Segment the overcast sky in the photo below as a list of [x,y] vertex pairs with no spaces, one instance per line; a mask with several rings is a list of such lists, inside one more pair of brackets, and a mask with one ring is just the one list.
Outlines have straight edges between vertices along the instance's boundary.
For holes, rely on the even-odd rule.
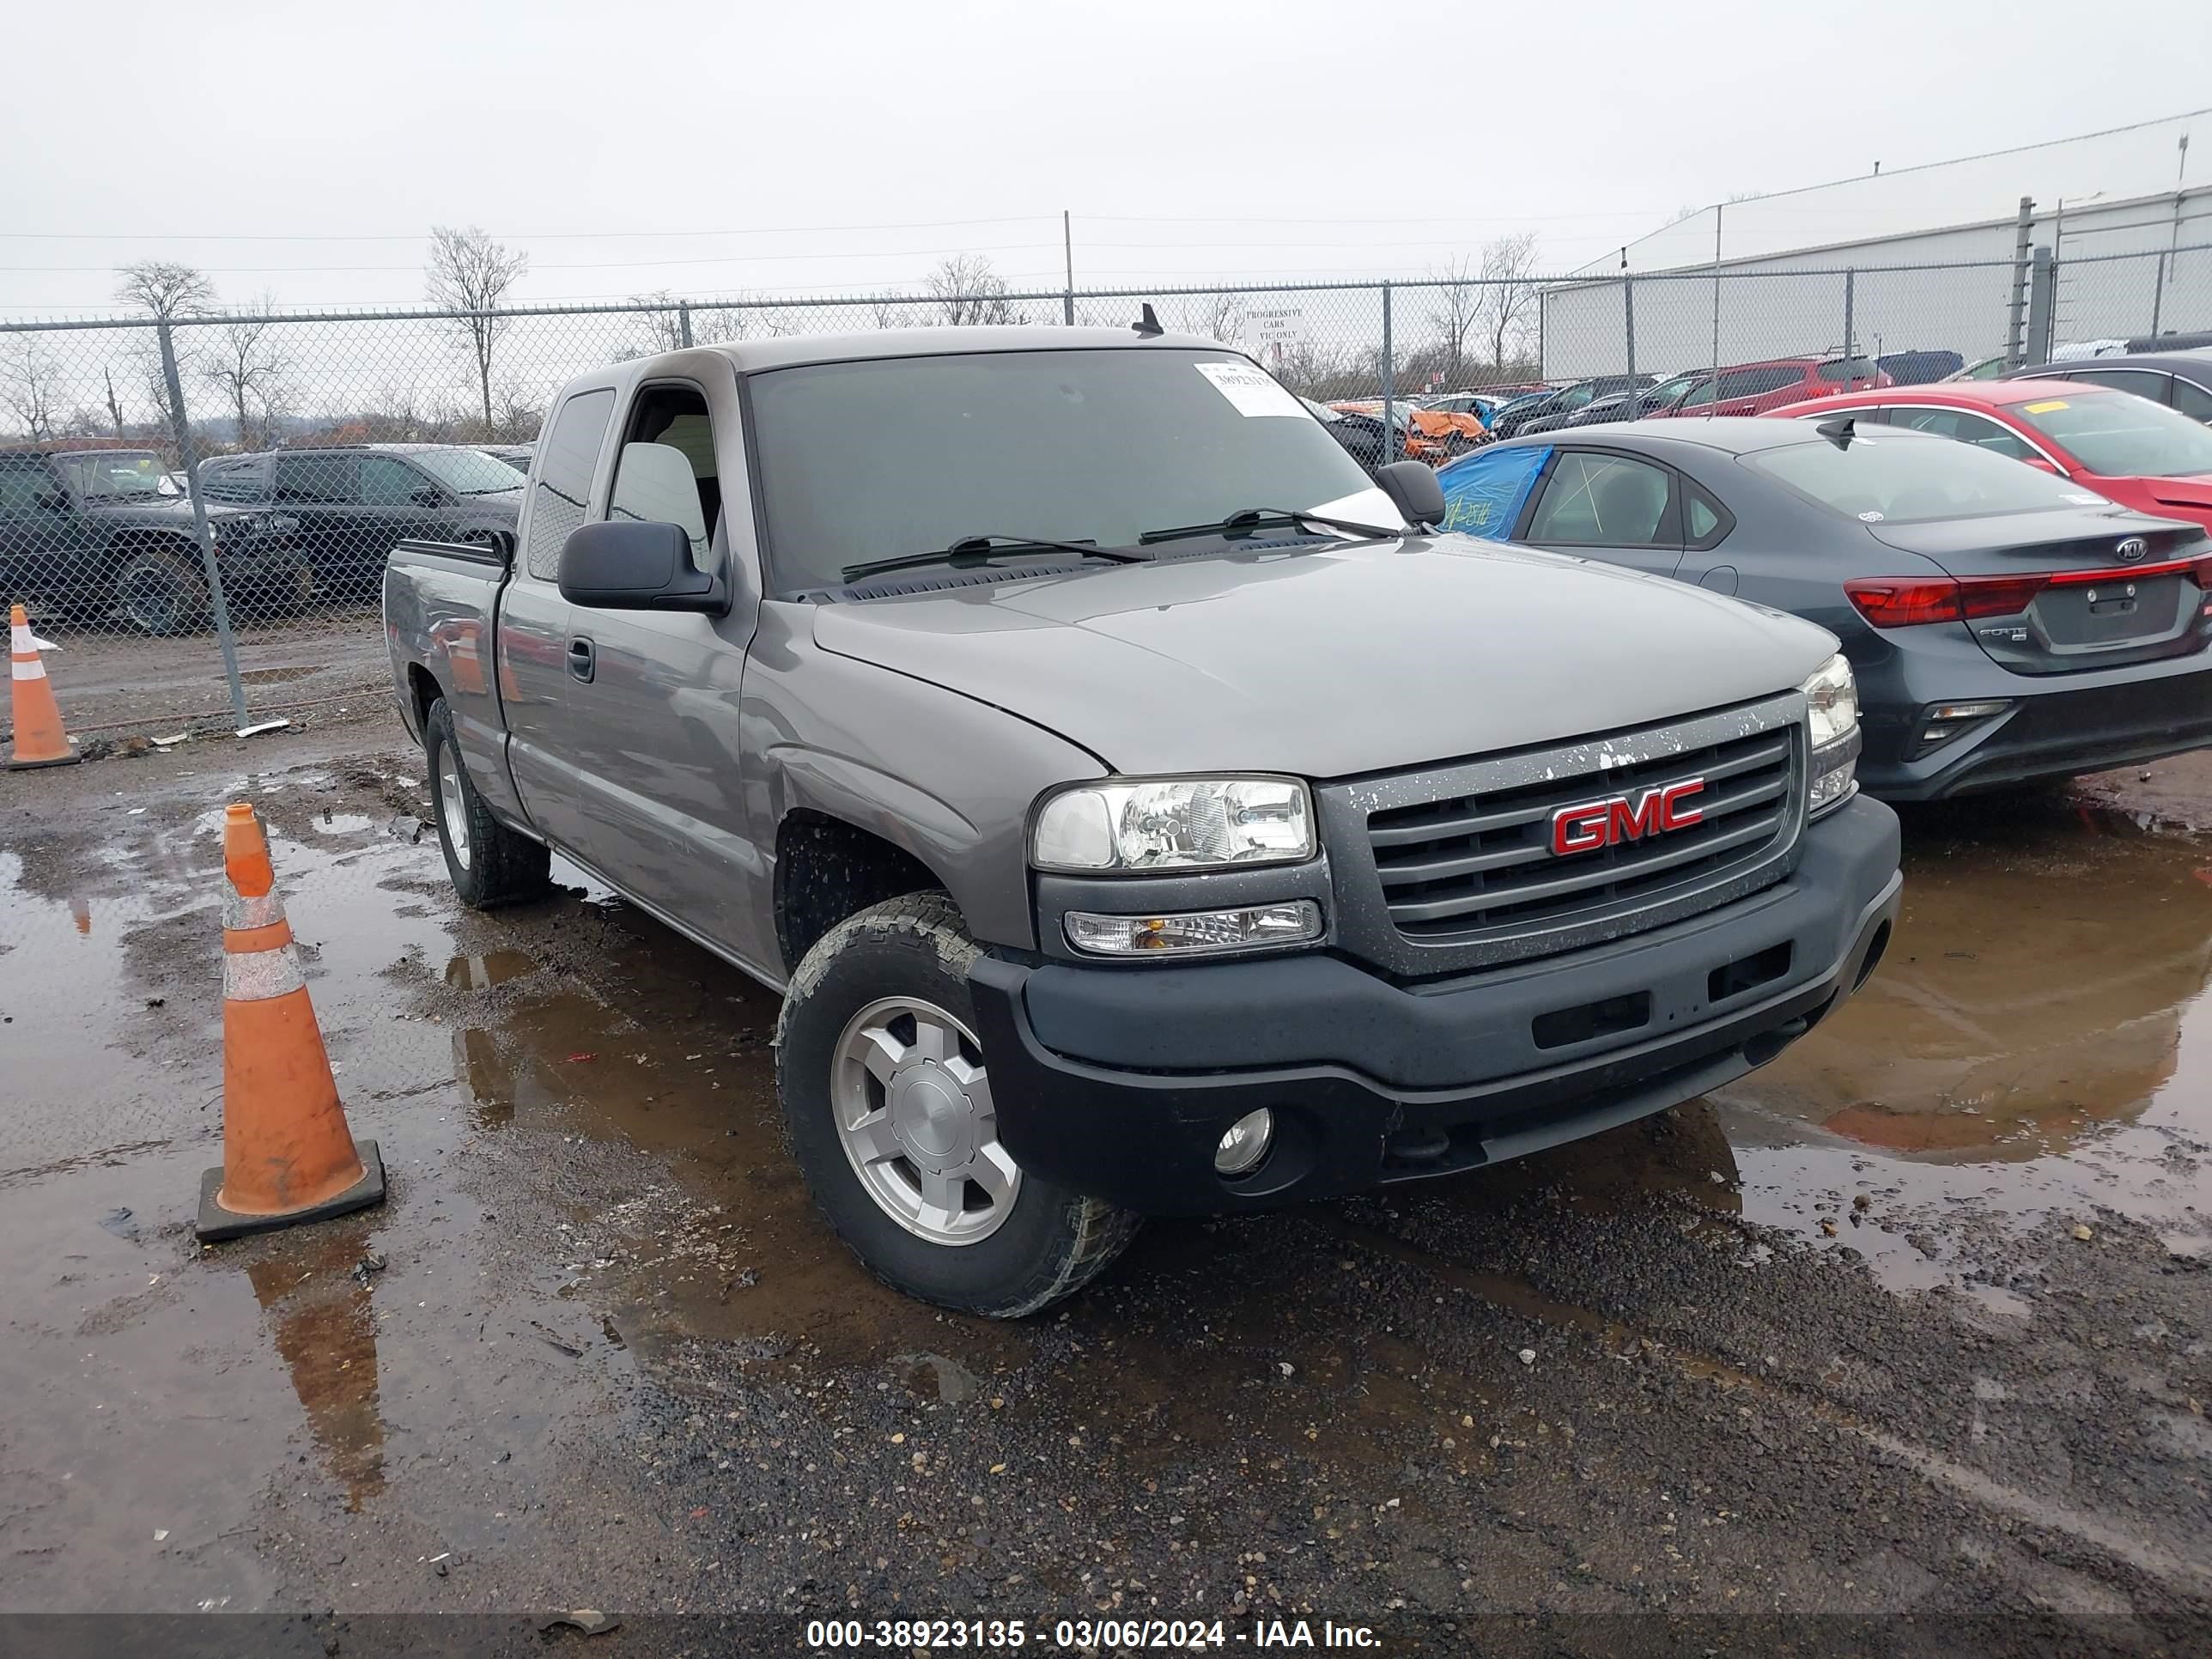
[[[2212,104],[2212,6],[2201,0],[2017,0],[2001,9],[1931,0],[1810,6],[1694,0],[1361,6],[1342,0],[786,4],[673,0],[391,0],[374,5],[118,3],[12,8],[0,137],[0,315],[105,310],[118,263],[161,256],[205,267],[227,300],[271,291],[288,307],[419,301],[422,241],[431,223],[479,224],[532,255],[519,297],[866,290],[914,284],[948,251],[983,252],[1017,288],[1060,286],[1061,209],[1073,211],[1078,284],[1288,276],[1418,276],[1504,232],[1536,232],[1548,270],[1574,267],[1701,203],[2094,130]],[[2212,120],[2189,176],[2212,182]]]

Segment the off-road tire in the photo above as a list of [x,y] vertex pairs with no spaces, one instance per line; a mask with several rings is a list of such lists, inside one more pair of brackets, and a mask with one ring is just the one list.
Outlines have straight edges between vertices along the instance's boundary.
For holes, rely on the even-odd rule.
[[1006,1221],[985,1237],[959,1246],[933,1243],[907,1230],[884,1211],[862,1184],[838,1137],[831,1089],[832,1068],[839,1038],[854,1015],[880,998],[909,996],[925,1000],[975,1028],[968,969],[981,954],[945,893],[925,890],[896,897],[861,910],[832,928],[807,951],[793,978],[780,1014],[776,1047],[777,1081],[787,1143],[817,1203],[838,1236],[876,1276],[899,1291],[939,1305],[995,1318],[1018,1318],[1036,1312],[1082,1288],[1109,1265],[1137,1232],[1140,1217],[1024,1172]]
[[[550,889],[549,848],[510,829],[494,817],[477,793],[458,748],[452,710],[441,697],[432,703],[425,720],[425,749],[434,815],[450,879],[462,902],[472,908],[487,909],[541,897]],[[467,838],[465,855],[456,849],[443,781],[449,759],[459,792],[459,811]]]

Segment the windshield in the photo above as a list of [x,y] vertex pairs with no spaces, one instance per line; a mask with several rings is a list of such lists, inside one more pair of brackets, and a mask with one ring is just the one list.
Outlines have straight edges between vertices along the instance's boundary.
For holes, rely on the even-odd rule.
[[167,468],[153,452],[113,450],[57,455],[53,459],[72,491],[84,500],[151,497],[173,493],[173,487],[165,488]]
[[945,548],[959,538],[987,534],[1131,547],[1146,531],[1216,521],[1248,508],[1313,509],[1371,490],[1366,474],[1299,402],[1247,360],[1225,351],[1136,347],[1122,349],[994,352],[831,363],[756,373],[750,381],[761,492],[779,592],[838,585],[847,566]]
[[520,489],[521,481],[514,469],[494,457],[470,448],[411,451],[407,458],[448,489],[460,495],[482,495]]
[[2045,398],[2012,406],[2010,412],[2024,424],[2055,441],[2092,473],[2112,477],[2172,477],[2212,474],[2212,429],[2182,414],[2128,392],[2076,392],[2062,398]]
[[1820,503],[1867,523],[1905,523],[2081,507],[2084,500],[2078,486],[2000,454],[1945,438],[1887,429],[1872,435],[1857,435],[1843,447],[1826,439],[1747,454],[1741,459]]

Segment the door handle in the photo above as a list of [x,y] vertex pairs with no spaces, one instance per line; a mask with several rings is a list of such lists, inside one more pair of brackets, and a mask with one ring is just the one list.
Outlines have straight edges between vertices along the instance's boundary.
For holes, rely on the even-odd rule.
[[592,640],[580,636],[572,638],[568,644],[567,661],[569,672],[578,681],[588,683],[593,679],[595,669],[595,652]]

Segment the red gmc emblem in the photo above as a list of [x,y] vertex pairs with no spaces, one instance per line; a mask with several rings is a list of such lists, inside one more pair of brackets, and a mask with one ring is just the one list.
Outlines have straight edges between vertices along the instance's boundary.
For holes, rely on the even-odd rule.
[[1688,827],[1703,821],[1700,809],[1689,802],[1705,789],[1705,781],[1701,777],[1644,789],[1633,796],[1621,795],[1558,809],[1551,818],[1551,851],[1559,857],[1584,853]]

